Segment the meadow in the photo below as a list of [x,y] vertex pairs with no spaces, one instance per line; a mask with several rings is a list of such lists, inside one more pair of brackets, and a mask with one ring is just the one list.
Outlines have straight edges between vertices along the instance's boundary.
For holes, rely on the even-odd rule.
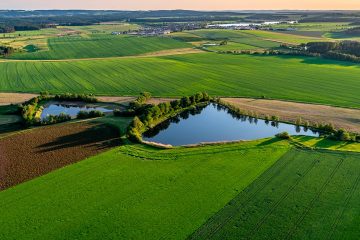
[[184,239],[197,229],[209,218],[277,161],[290,147],[287,142],[268,139],[253,142],[191,148],[181,148],[161,150],[141,145],[124,145],[107,152],[1,192],[0,197],[1,214],[0,223],[0,239],[44,238],[49,239],[97,239],[101,238],[114,239]]
[[214,96],[262,97],[333,105],[360,108],[360,83],[357,79],[360,73],[360,69],[357,64],[327,60],[319,58],[275,56],[259,56],[206,53],[159,57],[127,58],[115,58],[103,60],[63,61],[7,61],[0,63],[0,91],[7,92],[32,92],[49,91],[53,93],[71,92],[76,93],[94,93],[100,95],[135,95],[143,91],[149,91],[155,96],[172,97],[190,95],[197,91],[205,91]]
[[122,56],[136,55],[163,50],[183,48],[189,47],[192,45],[165,37],[142,37],[120,36],[98,34],[93,35],[78,35],[57,37],[48,39],[48,50],[26,53],[18,53],[11,56],[14,59],[42,60],[55,59],[68,59],[91,58],[113,57]]
[[360,169],[359,154],[333,152],[329,151],[306,151],[293,149],[284,155],[272,168],[267,171],[217,213],[193,235],[191,239],[310,239],[356,239],[359,235],[359,217],[360,210],[358,204],[360,197],[360,178],[358,173]]

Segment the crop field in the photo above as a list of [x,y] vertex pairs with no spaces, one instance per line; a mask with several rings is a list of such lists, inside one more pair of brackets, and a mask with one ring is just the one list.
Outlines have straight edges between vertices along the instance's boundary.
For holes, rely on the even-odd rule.
[[7,92],[32,92],[49,91],[55,93],[71,92],[78,93],[94,93],[100,95],[136,95],[142,91],[149,91],[155,96],[172,97],[176,96],[189,95],[197,91],[206,91],[213,96],[233,96],[256,97],[266,96],[272,98],[334,105],[359,108],[360,98],[360,83],[357,79],[360,73],[360,69],[357,64],[327,60],[318,58],[263,56],[233,55],[209,53],[195,54],[159,57],[111,59],[106,60],[78,61],[33,61],[9,61],[0,63],[0,91]]
[[37,238],[56,239],[96,239],[105,237],[120,239],[184,239],[197,229],[209,218],[277,161],[290,147],[286,142],[269,139],[259,141],[192,148],[180,148],[165,150],[159,150],[141,145],[126,145],[102,154],[1,192],[0,197],[1,214],[0,223],[0,238],[4,240],[9,239]]
[[120,32],[132,30],[138,30],[140,26],[135,24],[121,23],[103,23],[105,24],[101,24],[82,26],[73,26],[57,27],[60,29],[71,30],[79,32],[83,34],[110,34],[113,32]]
[[258,37],[245,31],[241,31],[221,30],[197,30],[188,32],[196,36],[197,36],[203,40],[213,40],[217,41],[222,40],[230,40],[228,41],[249,45],[258,48],[275,48],[280,46],[280,43],[271,40],[267,40],[260,37]]
[[51,59],[72,59],[87,58],[110,57],[122,56],[137,55],[145,53],[171,49],[184,48],[191,46],[190,44],[174,40],[170,38],[162,37],[135,37],[123,36],[101,35],[91,35],[87,36],[75,35],[76,36],[71,36],[52,38],[48,39],[48,51],[40,51],[29,53],[21,53],[15,54],[10,58],[19,59],[38,59],[42,60]]
[[291,150],[285,155],[272,167],[210,219],[193,235],[191,239],[314,239],[355,239],[360,235],[359,222],[360,209],[358,204],[360,200],[360,154],[340,153],[325,151],[313,152],[315,151]]
[[245,44],[233,42],[227,42],[227,44],[225,45],[211,46],[205,47],[208,49],[214,51],[230,51],[247,50],[256,50],[260,48],[253,46]]

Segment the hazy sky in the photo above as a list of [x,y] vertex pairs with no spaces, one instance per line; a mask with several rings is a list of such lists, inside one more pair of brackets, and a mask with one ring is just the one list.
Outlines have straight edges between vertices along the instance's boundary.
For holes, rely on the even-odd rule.
[[143,10],[166,9],[183,9],[206,10],[244,10],[274,9],[301,9],[305,10],[314,9],[339,10],[360,10],[360,0],[0,0],[0,9],[108,9],[131,10]]

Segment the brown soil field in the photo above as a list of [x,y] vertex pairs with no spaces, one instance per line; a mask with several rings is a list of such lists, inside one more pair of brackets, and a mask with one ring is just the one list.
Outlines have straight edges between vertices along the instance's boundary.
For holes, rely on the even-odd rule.
[[125,105],[130,102],[135,100],[137,98],[135,97],[124,97],[108,96],[99,96],[95,97],[101,102],[108,103],[114,103],[125,104]]
[[10,187],[32,179],[68,165],[79,161],[104,151],[119,144],[119,131],[116,129],[103,124],[98,124],[86,122],[79,123],[71,123],[33,129],[16,134],[0,139],[0,191]]
[[175,98],[152,98],[148,100],[147,103],[151,104],[155,104],[156,105],[160,103],[169,102],[175,100]]
[[255,111],[261,115],[273,115],[280,116],[281,120],[293,122],[300,117],[304,120],[311,122],[324,123],[332,123],[337,128],[346,128],[348,131],[360,133],[360,110],[354,109],[343,108],[321,105],[290,102],[275,100],[240,98],[223,98],[221,99],[241,109],[249,111]]
[[34,94],[22,93],[0,93],[0,106],[3,105],[17,104],[22,103],[29,100],[39,95]]

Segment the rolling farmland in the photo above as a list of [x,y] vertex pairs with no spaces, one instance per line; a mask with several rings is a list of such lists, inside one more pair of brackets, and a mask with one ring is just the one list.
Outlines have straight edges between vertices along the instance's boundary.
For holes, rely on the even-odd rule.
[[263,56],[231,55],[209,53],[172,56],[137,58],[114,58],[102,60],[52,61],[7,61],[0,63],[0,91],[7,92],[32,92],[49,91],[55,93],[69,92],[80,93],[93,93],[101,95],[136,95],[142,91],[149,91],[155,96],[177,96],[188,95],[198,91],[206,91],[213,96],[234,96],[257,97],[265,96],[273,98],[360,108],[360,83],[358,79],[360,69],[357,64],[327,60],[319,58]]
[[360,169],[359,154],[322,151],[318,152],[298,150],[292,150],[285,155],[271,168],[215,215],[193,235],[190,239],[249,239],[265,239],[354,239],[360,235],[359,228],[359,219],[360,209],[358,204],[360,196]]
[[91,58],[108,57],[125,56],[136,55],[163,50],[182,48],[190,47],[192,45],[165,37],[139,37],[123,36],[101,35],[74,35],[76,36],[71,36],[52,38],[48,38],[48,46],[49,50],[40,51],[29,53],[19,53],[12,56],[13,59],[28,59],[37,60],[60,59],[68,59]]
[[184,239],[199,227],[207,220],[279,159],[290,147],[286,142],[267,139],[253,142],[191,148],[179,148],[167,150],[160,150],[141,145],[125,145],[105,153],[62,169],[7,190],[0,192],[0,205],[2,209],[0,221],[0,238],[4,240],[9,239],[35,238],[60,239],[97,239],[103,237],[129,239]]

